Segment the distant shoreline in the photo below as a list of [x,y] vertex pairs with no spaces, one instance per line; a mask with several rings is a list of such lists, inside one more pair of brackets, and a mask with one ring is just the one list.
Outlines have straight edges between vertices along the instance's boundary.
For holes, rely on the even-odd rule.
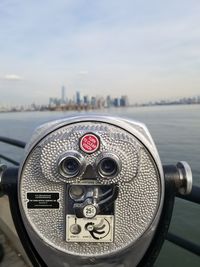
[[147,104],[129,105],[124,107],[124,106],[115,107],[115,106],[110,107],[94,108],[89,109],[87,108],[66,109],[60,109],[62,108],[54,109],[44,108],[35,110],[33,109],[15,110],[16,109],[6,110],[0,110],[0,113],[14,113],[33,112],[65,112],[72,111],[70,112],[76,111],[74,112],[89,111],[100,111],[112,109],[114,108],[115,109],[134,108],[148,107],[152,107],[173,106],[187,106],[200,105],[200,103],[171,103],[161,104],[157,103],[159,104]]

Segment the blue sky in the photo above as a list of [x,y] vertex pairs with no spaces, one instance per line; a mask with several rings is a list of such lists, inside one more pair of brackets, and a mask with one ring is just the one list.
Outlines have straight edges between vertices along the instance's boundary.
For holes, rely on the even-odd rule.
[[78,89],[82,94],[97,95],[116,95],[127,94],[132,102],[139,102],[163,98],[167,99],[185,96],[200,95],[200,0],[171,0],[167,1],[155,0],[122,0],[62,0],[58,1],[18,0],[0,0],[0,104],[48,103],[49,96],[60,96],[61,86],[65,84],[68,97],[72,97]]

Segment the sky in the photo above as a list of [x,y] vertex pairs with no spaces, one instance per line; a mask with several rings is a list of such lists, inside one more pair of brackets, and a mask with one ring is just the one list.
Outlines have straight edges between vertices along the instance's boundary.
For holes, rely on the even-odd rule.
[[62,85],[66,86],[66,95],[71,99],[77,90],[83,95],[105,96],[109,94],[113,96],[128,95],[131,102],[143,102],[160,99],[170,99],[200,95],[200,0],[171,0],[167,1],[155,0],[60,0],[41,1],[37,0],[0,0],[0,105],[41,104],[47,104],[49,97],[60,97]]

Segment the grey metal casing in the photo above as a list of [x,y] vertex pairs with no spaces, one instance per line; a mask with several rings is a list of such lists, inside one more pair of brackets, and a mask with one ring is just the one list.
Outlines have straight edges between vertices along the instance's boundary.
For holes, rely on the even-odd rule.
[[[32,138],[31,142],[27,145],[24,160],[21,165],[19,175],[19,182],[18,187],[19,203],[22,216],[26,229],[35,247],[48,266],[68,267],[83,266],[109,267],[136,266],[146,251],[154,235],[160,216],[162,208],[164,196],[164,179],[162,165],[157,150],[149,132],[143,124],[125,119],[101,116],[93,116],[82,116],[60,120],[50,123],[48,123],[37,129]],[[155,215],[148,227],[140,237],[132,244],[123,248],[104,255],[86,256],[82,255],[78,256],[71,253],[67,253],[56,248],[47,243],[46,240],[42,239],[35,230],[28,219],[23,206],[21,182],[24,167],[31,153],[44,138],[65,126],[73,125],[81,123],[96,123],[108,125],[116,127],[125,131],[129,134],[136,138],[150,155],[155,164],[158,173],[160,186],[159,188],[160,192],[158,192],[159,198],[158,204]]]

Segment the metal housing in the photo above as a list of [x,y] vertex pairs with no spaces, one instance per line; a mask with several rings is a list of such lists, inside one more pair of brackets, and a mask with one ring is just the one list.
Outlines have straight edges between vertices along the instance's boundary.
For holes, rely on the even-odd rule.
[[[162,165],[155,145],[148,130],[143,124],[129,120],[115,118],[102,116],[80,116],[45,124],[36,131],[26,149],[25,157],[20,168],[18,189],[19,203],[22,216],[26,229],[32,241],[39,253],[43,255],[44,260],[48,266],[66,266],[70,267],[79,266],[117,267],[126,266],[136,266],[146,251],[153,237],[161,214],[164,196],[164,181]],[[81,175],[74,178],[65,179],[57,173],[56,163],[61,154],[71,150],[76,150],[84,155],[87,163],[95,167],[95,161],[100,153],[116,153],[122,163],[121,171],[117,176],[107,180],[97,176],[95,177],[98,184],[110,184],[114,183],[119,184],[120,193],[115,206],[115,213],[114,241],[110,243],[67,243],[65,239],[65,220],[64,216],[65,206],[63,200],[65,193],[65,183],[79,184],[83,183]],[[32,210],[27,210],[27,192],[59,192],[59,210],[38,209]],[[87,132],[93,132],[101,138],[101,146],[100,150],[88,156],[82,152],[77,144],[80,137]]]

